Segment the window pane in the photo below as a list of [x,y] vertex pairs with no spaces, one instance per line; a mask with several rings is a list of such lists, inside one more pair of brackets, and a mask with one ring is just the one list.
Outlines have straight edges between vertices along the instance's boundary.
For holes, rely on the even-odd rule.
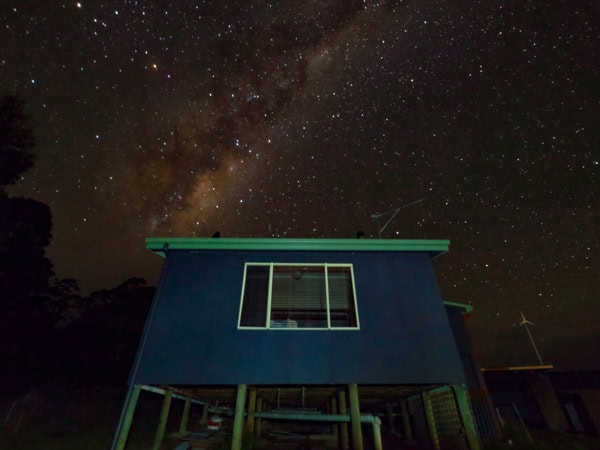
[[246,278],[244,291],[241,318],[240,321],[240,326],[253,327],[266,327],[267,304],[268,298],[269,274],[269,266],[254,266],[250,265],[246,267]]
[[355,301],[353,292],[351,271],[350,267],[334,267],[328,266],[328,275],[329,297],[331,321],[331,327],[357,327]]
[[327,328],[327,315],[324,270],[323,266],[275,266],[273,270],[273,277],[271,307],[271,319],[270,324],[271,328]]

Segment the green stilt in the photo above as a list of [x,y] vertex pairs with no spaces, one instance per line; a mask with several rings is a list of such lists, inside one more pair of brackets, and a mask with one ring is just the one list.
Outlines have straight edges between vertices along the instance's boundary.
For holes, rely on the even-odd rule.
[[373,429],[374,445],[374,449],[377,450],[383,450],[382,440],[381,435],[381,422],[379,418],[377,418],[373,421],[372,425]]
[[458,411],[463,425],[470,450],[480,450],[480,445],[474,421],[470,409],[468,393],[467,389],[465,385],[452,385],[452,389],[455,397]]
[[202,414],[200,421],[200,425],[205,426],[207,425],[208,421],[209,404],[208,403],[204,403],[203,407]]
[[132,422],[137,403],[141,389],[140,385],[134,385],[129,398],[126,405],[123,419],[114,448],[116,450],[124,450]]
[[[260,439],[262,430],[262,419],[260,418],[256,418],[255,425],[255,439]],[[263,411],[263,399],[262,397],[257,399],[256,410],[257,414]]]
[[410,415],[408,401],[407,399],[403,399],[401,402],[402,419],[404,435],[404,439],[411,440],[413,439],[412,431],[410,423]]
[[191,399],[190,397],[186,397],[185,401],[182,415],[179,429],[179,433],[182,435],[186,434],[188,430],[187,427],[188,427],[190,411],[191,407]]
[[[331,414],[336,414],[338,413],[337,408],[337,400],[335,396],[330,399],[330,409]],[[339,427],[337,423],[332,423],[332,433],[335,437],[337,442],[339,434]]]
[[363,443],[362,428],[360,418],[360,411],[358,391],[357,384],[349,384],[349,394],[350,410],[352,430],[353,442],[353,446],[354,450],[363,450],[364,446]]
[[395,428],[394,417],[393,406],[391,403],[387,403],[386,406],[386,412],[388,424],[391,433],[395,433]]
[[254,446],[255,417],[257,394],[255,387],[249,388],[248,401],[248,408],[246,426],[247,435],[250,440],[250,447],[253,448]]
[[[340,441],[342,450],[349,450],[349,443],[348,424],[344,422],[339,424],[340,430]],[[344,391],[340,390],[338,395],[339,405],[339,415],[347,415],[346,396]]]
[[421,397],[423,404],[427,426],[429,432],[429,436],[432,447],[436,450],[440,450],[440,445],[438,437],[437,430],[435,422],[435,418],[431,401],[431,394],[425,391],[421,393]]
[[162,444],[163,439],[170,409],[171,402],[173,393],[171,391],[167,391],[164,398],[160,417],[158,426],[156,431],[155,438],[152,450],[159,450]]
[[241,450],[243,429],[244,414],[247,386],[246,384],[239,384],[237,390],[237,394],[235,411],[231,446],[231,450]]

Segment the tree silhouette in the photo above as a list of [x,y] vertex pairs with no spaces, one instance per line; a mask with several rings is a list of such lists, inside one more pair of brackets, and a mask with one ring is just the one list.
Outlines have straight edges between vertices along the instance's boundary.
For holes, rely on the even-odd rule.
[[33,166],[34,162],[34,156],[32,152],[34,145],[33,133],[27,121],[24,111],[24,102],[17,97],[10,95],[5,95],[0,102],[0,189],[17,182],[21,174]]
[[137,348],[154,292],[154,287],[148,287],[145,280],[141,278],[131,278],[115,288],[98,291],[81,300],[81,315],[67,325],[61,334],[61,354],[64,358],[62,363],[63,377],[83,383],[112,383],[120,385],[126,382]]
[[33,166],[33,135],[23,111],[23,102],[14,96],[5,96],[0,102],[0,357],[7,368],[0,373],[0,377],[26,382],[43,373],[54,337],[52,316],[48,313],[47,304],[50,279],[53,275],[52,264],[45,254],[45,247],[50,243],[52,222],[50,210],[47,205],[32,199],[8,196],[4,188],[19,181],[22,173]]

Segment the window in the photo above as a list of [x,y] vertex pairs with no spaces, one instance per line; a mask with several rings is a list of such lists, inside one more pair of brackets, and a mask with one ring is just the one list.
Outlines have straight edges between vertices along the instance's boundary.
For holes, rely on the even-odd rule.
[[359,324],[356,303],[352,264],[287,264],[265,263],[246,263],[238,324],[238,328],[283,329],[359,329]]

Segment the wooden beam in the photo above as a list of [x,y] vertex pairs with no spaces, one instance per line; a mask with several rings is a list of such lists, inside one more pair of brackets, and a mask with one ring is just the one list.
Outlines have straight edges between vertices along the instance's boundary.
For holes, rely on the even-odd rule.
[[187,397],[185,400],[184,406],[183,410],[179,429],[179,433],[182,435],[186,434],[188,430],[189,417],[190,413],[191,405],[191,398]]
[[357,384],[348,384],[349,391],[350,413],[351,419],[353,442],[353,446],[354,450],[362,450],[364,449],[362,432],[362,428],[360,418],[360,413],[359,398]]
[[164,398],[160,417],[158,426],[156,432],[153,446],[151,450],[159,450],[162,444],[163,439],[170,409],[171,402],[173,393],[171,391],[167,391]]
[[243,429],[244,415],[247,388],[247,384],[239,384],[237,388],[237,393],[232,438],[231,446],[231,450],[241,450]]
[[122,419],[115,443],[113,445],[114,450],[124,450],[128,436],[131,427],[134,414],[141,389],[139,385],[135,384],[132,388],[124,406],[123,418]]
[[[340,444],[342,450],[349,450],[349,440],[348,427],[347,423],[340,423]],[[347,415],[346,395],[344,390],[340,390],[338,394],[339,406],[339,415]]]

